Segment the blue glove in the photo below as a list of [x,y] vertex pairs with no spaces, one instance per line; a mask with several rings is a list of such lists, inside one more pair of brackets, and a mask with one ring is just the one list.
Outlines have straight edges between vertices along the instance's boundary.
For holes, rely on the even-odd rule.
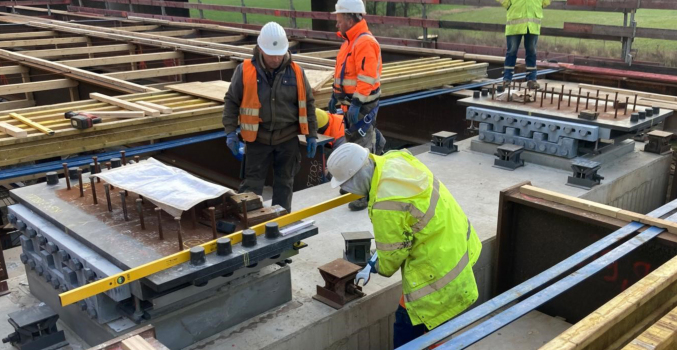
[[307,157],[310,158],[314,158],[316,153],[317,145],[317,138],[313,137],[306,137],[307,147]]
[[351,104],[347,113],[348,120],[350,124],[349,126],[353,126],[354,125],[358,122],[359,118],[359,113],[362,105],[360,101],[354,99]]
[[336,106],[338,102],[338,101],[333,93],[332,95],[328,105],[328,109],[329,113],[334,114],[336,114],[337,110]]
[[237,157],[239,153],[239,140],[236,132],[234,131],[232,132],[231,132],[226,135],[227,139],[227,145],[233,155]]
[[378,270],[376,265],[378,260],[378,256],[376,251],[368,263],[369,266],[371,267],[370,272],[371,273],[378,273]]

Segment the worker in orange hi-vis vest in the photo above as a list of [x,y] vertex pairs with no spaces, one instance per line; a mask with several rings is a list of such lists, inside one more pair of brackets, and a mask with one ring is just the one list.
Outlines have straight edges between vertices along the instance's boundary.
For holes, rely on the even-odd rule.
[[272,204],[281,206],[291,213],[294,176],[300,168],[301,159],[298,135],[306,135],[308,157],[314,159],[317,145],[317,124],[312,90],[302,68],[292,60],[292,56],[288,51],[289,45],[285,31],[278,23],[270,22],[262,28],[251,58],[246,60],[235,69],[229,88],[224,100],[223,124],[227,135],[227,144],[234,155],[239,154],[238,126],[240,130],[239,134],[245,144],[244,178],[240,187],[240,192],[253,192],[261,196],[270,164],[272,161],[274,177]]
[[[334,77],[333,92],[328,107],[329,113],[336,113],[339,104],[345,116],[346,140],[364,147],[374,154],[381,155],[385,146],[385,140],[376,128],[376,121],[381,93],[380,82],[382,70],[382,61],[380,45],[369,30],[366,20],[362,17],[367,13],[363,0],[338,0],[335,7],[337,35],[344,40],[336,59]],[[348,204],[350,209],[356,211],[366,209],[368,200],[364,197]]]

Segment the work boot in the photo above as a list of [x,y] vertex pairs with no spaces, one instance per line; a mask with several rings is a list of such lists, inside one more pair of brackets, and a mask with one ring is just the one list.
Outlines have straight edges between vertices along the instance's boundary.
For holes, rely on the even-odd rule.
[[531,80],[527,82],[527,88],[530,89],[536,89],[536,90],[540,88],[540,84],[535,80]]
[[366,209],[368,206],[368,199],[366,196],[359,199],[349,203],[349,209],[352,211],[360,211]]
[[344,195],[348,193],[348,192],[344,190],[341,188],[339,188],[340,195]]

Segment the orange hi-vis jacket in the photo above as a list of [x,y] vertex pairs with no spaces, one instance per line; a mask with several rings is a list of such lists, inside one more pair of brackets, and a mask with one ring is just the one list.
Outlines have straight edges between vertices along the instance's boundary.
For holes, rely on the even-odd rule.
[[344,37],[340,32],[336,33],[345,40],[341,47],[337,57],[334,76],[334,93],[337,99],[345,106],[349,106],[352,99],[356,98],[363,103],[367,103],[378,100],[380,96],[380,80],[382,69],[382,63],[380,45],[371,33],[364,18],[345,33]]
[[[343,121],[343,116],[335,114],[327,113],[328,117],[327,126],[326,124],[326,129],[323,133],[323,135],[334,138],[334,140],[338,140],[343,137],[345,137],[345,127]],[[328,144],[333,145],[333,141]]]
[[[247,142],[254,142],[256,139],[260,122],[259,113],[261,105],[258,95],[257,69],[249,59],[243,62],[242,72],[243,90],[243,97],[240,109],[239,123],[243,140]],[[295,62],[291,62],[291,66],[296,76],[298,96],[299,124],[300,134],[308,135],[309,131],[306,102],[306,93],[302,70]]]

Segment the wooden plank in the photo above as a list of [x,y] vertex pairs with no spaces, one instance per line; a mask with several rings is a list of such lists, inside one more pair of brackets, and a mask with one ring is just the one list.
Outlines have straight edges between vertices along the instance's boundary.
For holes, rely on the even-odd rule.
[[35,106],[35,101],[33,100],[27,100],[25,99],[23,100],[0,102],[0,111],[3,111],[23,108]]
[[229,82],[215,81],[217,82],[198,82],[181,84],[171,85],[167,85],[166,88],[170,90],[180,92],[186,94],[220,102],[224,102],[224,98],[230,84]]
[[0,96],[4,96],[14,94],[30,92],[42,91],[74,87],[78,85],[78,82],[70,79],[58,79],[56,80],[52,80],[37,82],[24,83],[5,85],[0,85]]
[[44,58],[56,58],[60,57],[80,55],[96,53],[118,52],[127,51],[134,49],[134,45],[128,44],[119,44],[115,45],[107,45],[76,48],[55,49],[39,50],[23,51],[22,54],[33,57]]
[[144,31],[148,31],[157,29],[161,26],[157,25],[140,25],[136,26],[129,26],[117,27],[117,29],[131,32]]
[[15,66],[8,66],[0,67],[0,75],[19,74],[26,73],[28,72],[27,68],[19,65]]
[[145,54],[131,55],[85,59],[71,60],[59,61],[59,63],[72,67],[76,67],[80,68],[85,67],[101,66],[128,63],[174,59],[180,58],[182,54],[176,51],[166,52]]
[[172,113],[172,108],[162,105],[156,104],[151,102],[143,101],[139,101],[135,103],[151,108],[158,110],[163,114],[168,114]]
[[144,32],[150,34],[155,34],[170,37],[176,37],[190,35],[195,34],[195,30],[193,29],[184,29],[180,30],[170,30],[164,31],[148,32]]
[[305,56],[306,56],[322,58],[335,58],[338,54],[339,50],[327,50],[327,51],[307,52],[301,54]]
[[67,66],[59,63],[4,50],[0,50],[0,57],[32,67],[56,73],[62,74],[68,77],[91,83],[100,86],[127,93],[153,91],[157,89],[150,88],[111,77],[105,76],[77,68]]
[[194,38],[193,40],[199,41],[201,42],[222,43],[228,43],[241,41],[245,39],[247,37],[244,35],[238,35],[236,36],[228,36],[212,37]]
[[28,136],[28,132],[24,130],[18,127],[17,127],[5,122],[0,122],[0,131],[1,131],[12,136],[16,138],[24,138]]
[[10,39],[14,40],[19,39],[26,39],[37,38],[52,37],[56,35],[56,32],[52,31],[34,31],[32,32],[24,32],[16,33],[0,34],[0,40],[6,40]]
[[87,37],[67,37],[65,38],[36,39],[24,40],[0,41],[0,48],[9,48],[19,47],[40,46],[62,44],[87,43]]
[[656,107],[664,108],[666,109],[677,110],[677,102],[671,102],[652,99],[646,98],[639,98],[637,102],[637,105]]
[[623,350],[645,350],[649,349],[656,350],[667,350],[677,348],[677,308],[675,308],[661,319],[646,330],[622,349]]
[[94,115],[101,118],[109,118],[124,119],[141,118],[145,117],[145,112],[141,111],[81,111],[81,113],[85,113]]
[[582,350],[613,349],[610,345],[631,332],[637,325],[646,324],[646,320],[653,316],[662,317],[653,311],[669,305],[668,312],[674,305],[677,288],[677,256],[664,264],[580,321],[551,341],[543,346],[539,350]]
[[555,192],[528,185],[520,187],[520,192],[525,195],[547,200],[585,210],[591,211],[599,214],[616,218],[621,209],[591,201],[571,196],[565,195]]
[[149,344],[146,340],[138,335],[133,336],[133,337],[123,340],[121,344],[122,349],[127,350],[155,350],[155,348]]
[[609,92],[617,92],[628,96],[632,96],[636,95],[640,97],[648,98],[652,99],[668,101],[673,101],[677,102],[677,96],[665,95],[657,94],[639,91],[623,89],[587,84],[579,84],[579,87],[588,90],[596,91],[597,90]]
[[160,111],[139,105],[135,103],[131,102],[125,101],[121,99],[104,95],[99,93],[90,93],[90,98],[102,102],[108,103],[115,106],[129,110],[136,111],[142,111],[148,116],[160,116]]
[[130,71],[111,73],[105,74],[106,76],[124,80],[132,80],[165,76],[203,72],[215,71],[231,69],[235,68],[239,63],[232,61],[226,61],[224,62],[219,62],[182,66],[158,68]]

